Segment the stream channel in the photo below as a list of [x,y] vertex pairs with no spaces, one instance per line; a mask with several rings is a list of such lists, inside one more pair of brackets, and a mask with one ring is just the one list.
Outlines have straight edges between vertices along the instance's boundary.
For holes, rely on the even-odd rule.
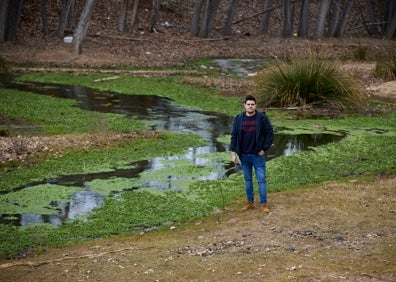
[[[125,95],[116,93],[102,92],[85,87],[55,84],[29,83],[16,83],[3,80],[0,84],[2,88],[13,89],[64,98],[77,100],[81,109],[102,112],[109,112],[138,117],[149,122],[154,131],[167,131],[175,133],[192,133],[198,135],[206,140],[206,146],[189,148],[185,154],[166,157],[160,157],[128,164],[128,168],[115,168],[111,171],[85,174],[69,175],[62,175],[52,179],[47,179],[12,189],[11,193],[48,183],[57,185],[81,187],[81,190],[73,194],[68,203],[62,203],[57,207],[57,203],[51,203],[51,208],[58,208],[59,214],[3,214],[0,209],[0,224],[13,224],[17,226],[22,226],[40,223],[46,223],[57,225],[90,212],[95,208],[101,206],[106,196],[90,189],[89,182],[96,180],[107,180],[113,178],[136,179],[144,172],[165,169],[171,160],[188,160],[196,166],[209,166],[214,168],[208,175],[192,178],[180,175],[169,175],[165,180],[151,179],[140,186],[132,189],[147,188],[179,190],[176,184],[178,180],[210,180],[223,179],[238,171],[231,162],[226,162],[213,158],[207,158],[208,154],[228,151],[228,145],[217,141],[218,137],[230,134],[233,117],[222,114],[177,106],[168,99],[153,95]],[[280,156],[308,150],[313,147],[341,140],[342,136],[335,134],[317,134],[283,135],[275,133],[274,145],[267,154],[267,160]],[[116,191],[111,195],[114,196],[123,191]]]

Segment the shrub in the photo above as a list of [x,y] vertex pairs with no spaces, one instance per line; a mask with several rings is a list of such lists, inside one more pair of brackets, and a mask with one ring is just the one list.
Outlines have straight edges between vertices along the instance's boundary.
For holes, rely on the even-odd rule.
[[1,57],[0,58],[0,74],[8,73],[10,70],[10,68],[7,62]]
[[387,80],[392,80],[396,79],[396,51],[393,51],[387,59],[383,60],[377,61],[375,71],[376,75],[381,78]]
[[306,59],[291,59],[287,61],[282,61],[270,66],[269,70],[255,77],[255,94],[265,106],[288,107],[294,106],[299,107],[304,107],[308,105],[324,106],[339,109],[356,108],[361,104],[363,97],[355,81],[339,69],[335,63],[322,60],[319,58],[310,58]]
[[368,47],[364,46],[361,46],[360,42],[359,45],[359,46],[355,52],[354,55],[355,58],[361,61],[363,61],[367,59]]

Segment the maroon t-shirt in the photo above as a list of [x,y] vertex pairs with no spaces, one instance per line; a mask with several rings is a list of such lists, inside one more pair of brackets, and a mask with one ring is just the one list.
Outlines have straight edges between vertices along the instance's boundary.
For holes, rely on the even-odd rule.
[[246,113],[243,118],[242,125],[242,136],[241,153],[244,154],[256,154],[255,150],[256,144],[255,145],[256,135],[256,115],[251,116],[247,116]]

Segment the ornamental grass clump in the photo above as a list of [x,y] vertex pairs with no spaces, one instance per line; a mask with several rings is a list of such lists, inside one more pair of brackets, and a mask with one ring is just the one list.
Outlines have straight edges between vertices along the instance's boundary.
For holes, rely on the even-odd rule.
[[396,51],[392,51],[394,52],[389,54],[391,55],[386,59],[377,61],[375,71],[376,75],[381,78],[388,81],[396,79]]
[[357,83],[349,76],[341,71],[335,63],[330,62],[317,58],[310,58],[306,59],[293,59],[276,63],[268,68],[270,69],[255,77],[255,94],[265,106],[280,107],[305,107],[310,106],[335,108],[341,110],[352,108],[358,108],[363,100],[363,96],[359,90]]
[[0,58],[0,74],[5,74],[10,72],[10,67],[8,63],[1,57]]

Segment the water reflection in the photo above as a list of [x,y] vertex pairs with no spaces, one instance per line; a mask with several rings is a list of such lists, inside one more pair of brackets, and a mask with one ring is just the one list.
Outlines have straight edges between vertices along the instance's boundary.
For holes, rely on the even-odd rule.
[[245,76],[255,72],[259,66],[260,67],[263,63],[263,60],[255,59],[215,59],[214,61],[213,59],[213,64],[221,69],[222,73],[226,75]]
[[288,156],[294,153],[296,153],[309,150],[315,147],[331,142],[335,142],[340,140],[345,136],[343,135],[338,136],[330,134],[308,134],[290,135],[286,135],[276,134],[274,142],[275,146],[272,147],[269,153],[276,157],[283,155]]
[[56,209],[59,211],[57,215],[29,214],[24,214],[8,215],[6,214],[0,215],[0,223],[12,223],[18,226],[24,226],[28,225],[44,223],[48,223],[54,225],[59,225],[68,220],[74,220],[85,215],[93,210],[94,208],[102,206],[105,196],[96,192],[88,190],[84,190],[73,194],[70,199],[70,203],[66,204],[59,202],[51,202],[51,207],[60,207]]
[[[79,108],[87,110],[123,114],[127,116],[134,116],[150,122],[153,130],[197,134],[207,141],[205,146],[189,148],[185,154],[162,158],[154,158],[149,160],[130,163],[127,169],[114,168],[110,171],[104,172],[61,176],[32,183],[26,186],[13,188],[12,192],[42,184],[49,183],[67,186],[81,187],[80,191],[72,195],[70,202],[65,205],[60,203],[50,203],[59,209],[59,214],[55,216],[27,214],[7,215],[0,215],[0,223],[12,223],[16,225],[27,225],[37,223],[49,223],[57,225],[67,220],[73,220],[92,211],[96,207],[100,207],[103,203],[105,196],[91,190],[87,183],[94,180],[104,180],[114,178],[136,179],[146,172],[162,170],[175,165],[177,160],[189,160],[195,168],[208,166],[214,168],[205,175],[192,177],[184,175],[167,175],[161,178],[151,179],[135,187],[126,187],[132,189],[148,188],[178,190],[179,188],[177,182],[181,180],[209,180],[222,179],[237,171],[230,162],[226,163],[223,161],[205,157],[213,153],[227,151],[227,144],[216,141],[219,136],[229,135],[233,118],[222,114],[177,106],[171,100],[153,95],[126,95],[108,92],[102,92],[84,87],[76,86],[32,83],[18,84],[3,80],[1,84],[2,88],[10,88],[75,100],[79,102]],[[325,134],[319,135],[299,135],[291,136],[277,134],[275,138],[275,146],[268,152],[269,160],[275,157],[300,152],[319,145],[340,140],[342,136]]]
[[153,130],[174,132],[179,133],[194,133],[209,141],[228,133],[229,125],[233,118],[222,114],[177,106],[169,99],[153,95],[130,95],[108,92],[103,92],[82,86],[35,83],[29,83],[17,84],[10,81],[6,84],[3,82],[4,87],[46,95],[77,100],[81,109],[100,112],[123,114],[127,116],[133,116],[143,120],[150,121]]
[[93,191],[86,189],[85,191],[74,193],[71,198],[70,205],[67,205],[63,212],[65,219],[73,220],[92,211],[96,207],[102,206],[105,196]]

